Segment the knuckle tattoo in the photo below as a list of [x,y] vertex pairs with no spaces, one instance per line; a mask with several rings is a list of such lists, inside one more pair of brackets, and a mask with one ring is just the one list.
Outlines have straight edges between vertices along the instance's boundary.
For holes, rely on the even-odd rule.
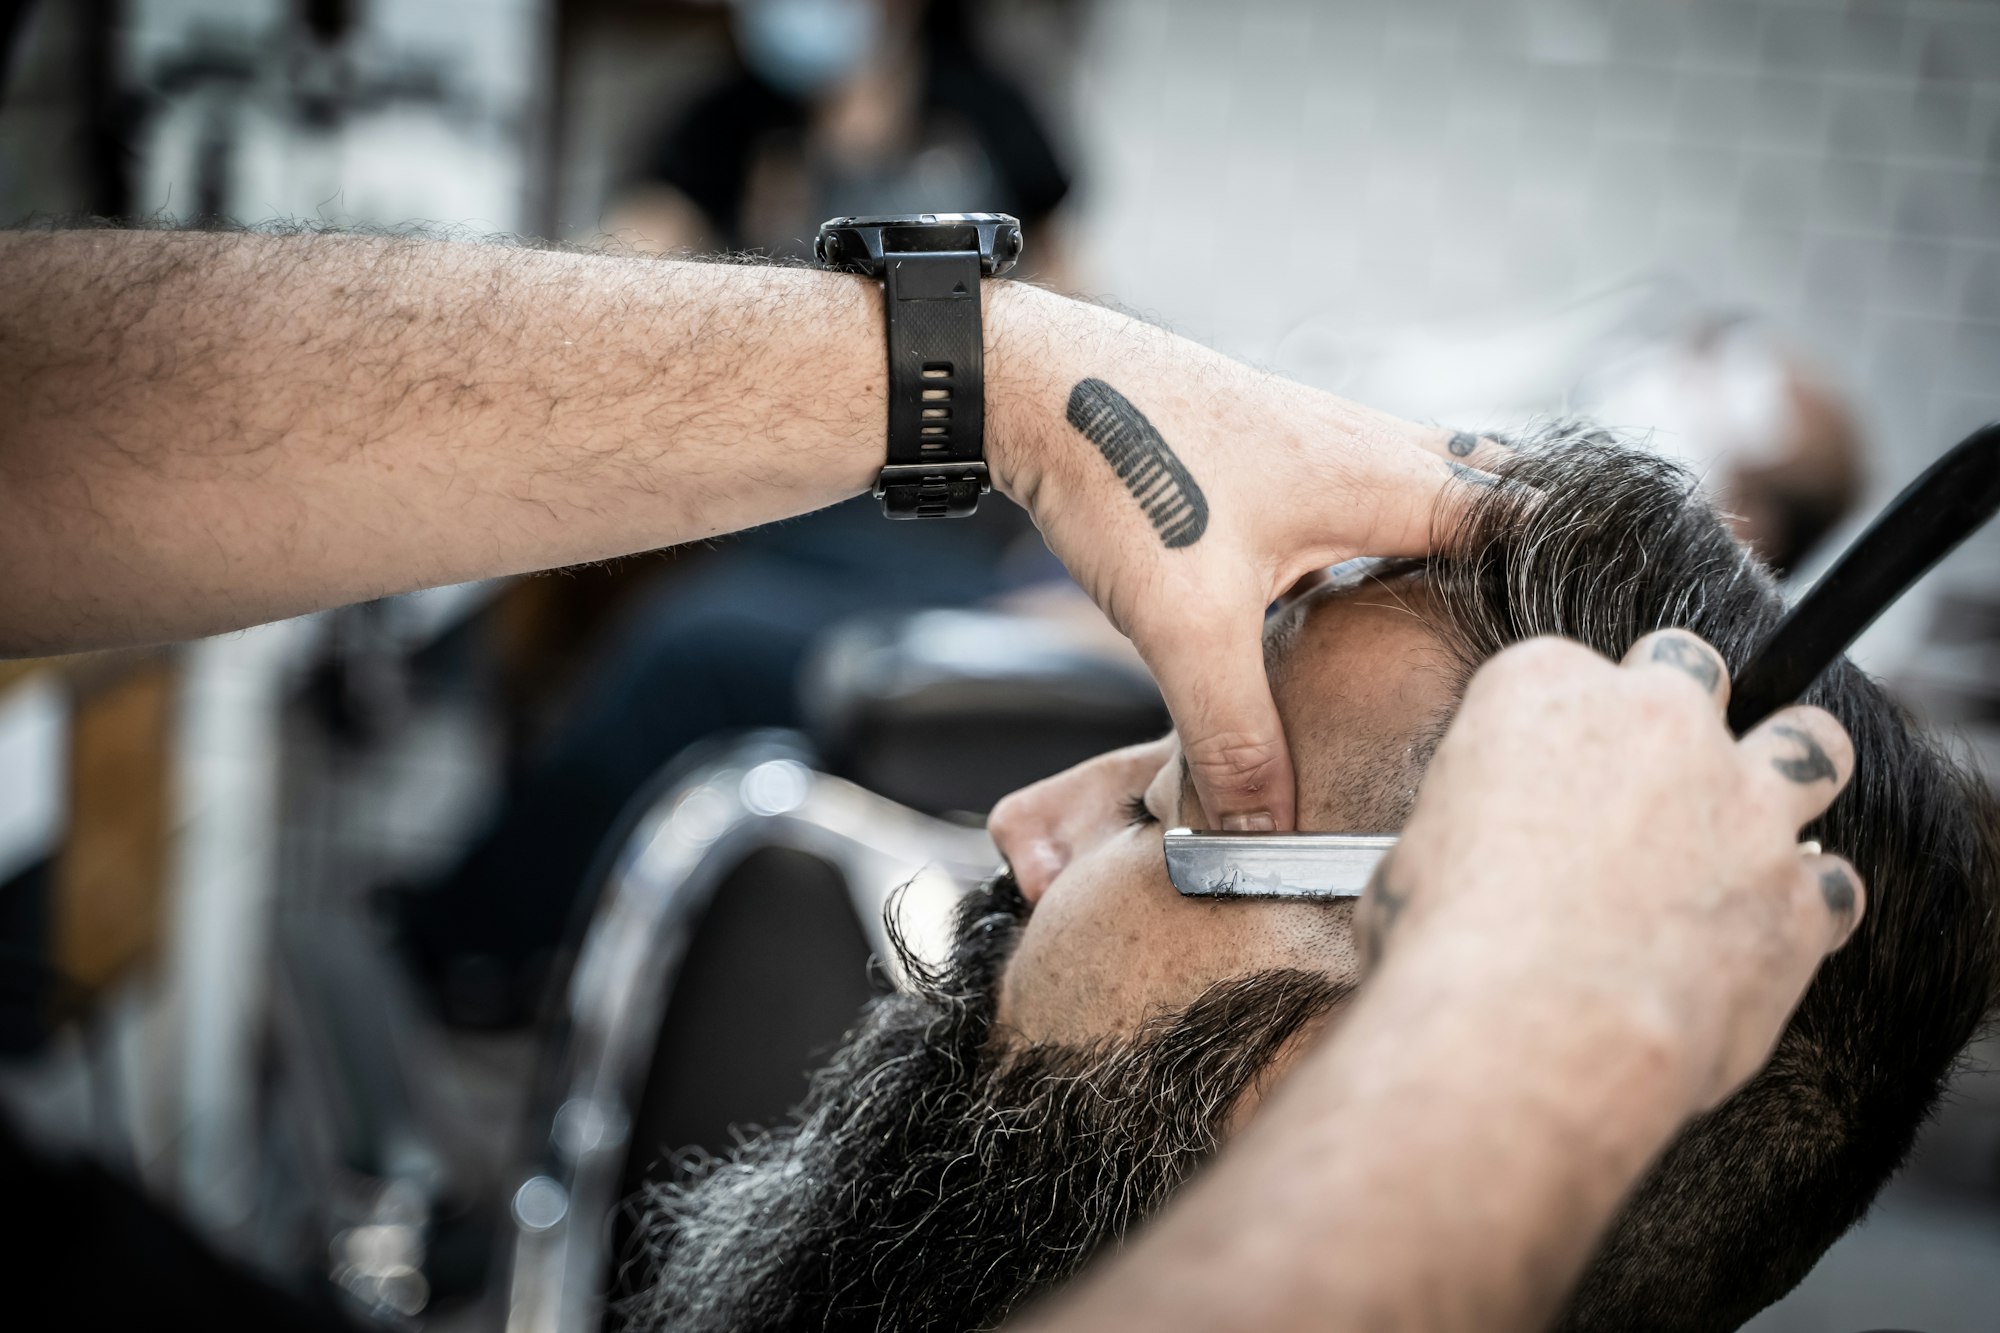
[[1853,915],[1857,903],[1854,883],[1845,870],[1834,867],[1823,871],[1819,877],[1819,888],[1827,909],[1837,918],[1845,920]]
[[1673,633],[1657,637],[1648,656],[1654,662],[1673,667],[1692,677],[1711,695],[1719,688],[1722,677],[1721,667],[1714,657],[1704,650],[1691,638],[1681,634]]
[[1816,782],[1837,780],[1838,769],[1817,738],[1804,728],[1786,723],[1774,725],[1771,734],[1795,744],[1797,753],[1775,757],[1771,764],[1783,777],[1798,785],[1810,785]]
[[1376,867],[1364,892],[1361,907],[1361,948],[1366,964],[1371,967],[1378,963],[1386,950],[1388,939],[1409,900],[1408,894],[1394,885],[1388,872],[1389,864],[1386,859]]
[[1447,466],[1453,477],[1465,484],[1486,489],[1498,487],[1502,479],[1498,476],[1454,460],[1448,462]]

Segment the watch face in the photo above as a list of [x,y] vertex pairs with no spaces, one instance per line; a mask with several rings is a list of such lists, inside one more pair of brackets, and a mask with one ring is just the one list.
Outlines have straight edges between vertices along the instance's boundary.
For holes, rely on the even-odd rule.
[[848,216],[830,219],[822,224],[822,228],[839,227],[887,226],[975,225],[1017,221],[1009,214],[980,212],[976,213],[940,213]]
[[923,214],[850,216],[831,218],[822,224],[814,246],[815,257],[822,263],[880,277],[889,253],[979,251],[983,276],[1000,277],[1012,269],[1024,248],[1019,220],[1005,213],[931,213]]

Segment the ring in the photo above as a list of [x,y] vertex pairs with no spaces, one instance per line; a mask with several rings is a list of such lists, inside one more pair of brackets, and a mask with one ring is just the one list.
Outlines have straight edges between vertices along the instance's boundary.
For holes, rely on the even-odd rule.
[[1798,844],[1798,849],[1801,856],[1816,856],[1822,854],[1823,848],[1818,840],[1803,840]]

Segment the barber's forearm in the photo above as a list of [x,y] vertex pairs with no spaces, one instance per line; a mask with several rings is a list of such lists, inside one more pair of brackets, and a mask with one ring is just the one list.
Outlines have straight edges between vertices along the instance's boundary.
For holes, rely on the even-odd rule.
[[392,238],[91,231],[0,234],[0,265],[11,295],[0,315],[0,563],[0,650],[13,653],[185,636],[409,588],[592,560],[709,536],[808,511],[865,490],[881,460],[886,414],[881,298],[874,283],[809,270],[611,258]]
[[1624,1196],[1691,1109],[1690,1082],[1662,1034],[1648,1034],[1623,1004],[1597,1004],[1585,989],[1530,976],[1511,976],[1480,940],[1413,939],[1369,984],[1333,1037],[1305,1057],[1238,1142],[1125,1255],[1050,1310],[1040,1328],[1526,1330],[1546,1326]]

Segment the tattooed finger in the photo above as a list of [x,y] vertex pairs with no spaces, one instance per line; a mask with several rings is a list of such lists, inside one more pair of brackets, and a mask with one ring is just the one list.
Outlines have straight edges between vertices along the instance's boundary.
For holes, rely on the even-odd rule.
[[1854,769],[1853,744],[1838,719],[1821,708],[1793,704],[1751,730],[1736,743],[1742,780],[1778,808],[1787,811],[1792,829],[1801,829],[1825,812],[1845,788]]
[[1801,749],[1797,755],[1775,757],[1772,761],[1774,768],[1782,775],[1793,782],[1806,785],[1823,780],[1836,780],[1838,775],[1836,767],[1818,740],[1803,728],[1780,723],[1772,728],[1772,734],[1796,743]]
[[1389,873],[1389,861],[1385,858],[1375,869],[1365,890],[1359,910],[1361,935],[1360,945],[1365,965],[1371,969],[1378,964],[1386,949],[1389,936],[1409,901],[1407,892],[1401,891],[1392,883]]
[[1848,862],[1836,855],[1822,855],[1807,859],[1804,867],[1806,883],[1804,891],[1810,893],[1815,890],[1830,919],[1833,932],[1828,950],[1837,949],[1851,937],[1865,913],[1866,894],[1862,879]]
[[1713,693],[1719,685],[1722,673],[1719,664],[1686,639],[1677,636],[1660,639],[1653,647],[1652,659],[1656,662],[1672,666],[1691,676],[1708,692]]
[[1715,650],[1697,636],[1685,630],[1667,629],[1651,632],[1635,642],[1622,658],[1622,665],[1629,667],[1666,667],[1682,673],[1695,681],[1719,708],[1727,704],[1729,683],[1724,662]]

